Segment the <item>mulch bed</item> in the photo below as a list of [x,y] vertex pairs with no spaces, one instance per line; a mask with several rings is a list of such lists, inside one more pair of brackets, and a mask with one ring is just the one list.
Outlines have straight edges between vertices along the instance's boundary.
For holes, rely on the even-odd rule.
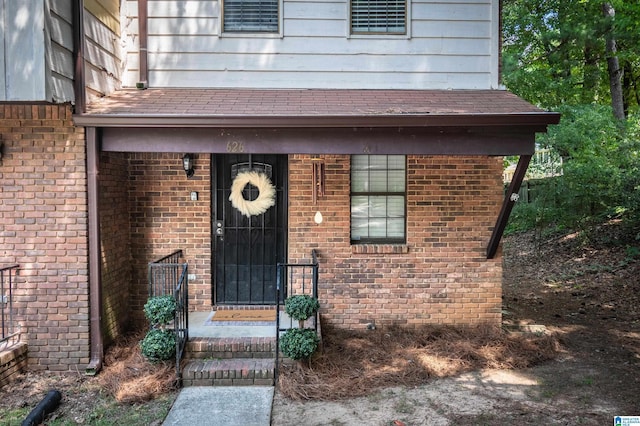
[[556,357],[561,349],[559,341],[552,335],[519,334],[509,333],[497,327],[458,328],[443,326],[427,326],[417,329],[390,328],[367,331],[350,331],[323,326],[323,352],[314,356],[308,365],[298,363],[281,366],[278,389],[286,396],[295,400],[336,400],[367,395],[379,388],[393,386],[415,386],[427,383],[430,379],[454,376],[464,372],[482,369],[511,369],[526,368]]

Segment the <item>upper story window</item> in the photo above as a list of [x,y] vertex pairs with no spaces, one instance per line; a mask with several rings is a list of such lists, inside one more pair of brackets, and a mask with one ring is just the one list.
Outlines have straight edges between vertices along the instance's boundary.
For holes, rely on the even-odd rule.
[[277,33],[279,30],[279,0],[223,0],[223,32],[260,32]]
[[407,34],[407,0],[351,0],[351,34]]
[[406,201],[406,157],[402,155],[352,155],[351,160],[351,243],[404,243],[406,239],[405,235]]

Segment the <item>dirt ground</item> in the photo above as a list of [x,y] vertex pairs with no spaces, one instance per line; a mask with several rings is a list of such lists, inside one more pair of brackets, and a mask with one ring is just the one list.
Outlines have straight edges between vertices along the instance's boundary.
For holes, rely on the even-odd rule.
[[[640,414],[640,240],[633,238],[638,232],[623,231],[614,224],[598,230],[597,237],[589,239],[577,234],[545,238],[532,233],[506,237],[504,243],[505,254],[503,312],[505,326],[542,325],[562,343],[556,358],[525,369],[496,369],[478,370],[439,379],[426,379],[418,385],[382,387],[362,397],[325,401],[293,401],[276,392],[272,420],[272,425],[392,425],[488,425],[509,424],[532,425],[612,425],[613,416]],[[63,377],[30,373],[17,383],[0,389],[1,409],[35,406],[46,392],[54,386],[63,392],[63,403],[53,416],[62,424],[95,424],[95,406],[107,392],[80,373]],[[132,405],[124,405],[115,410],[130,410]],[[160,424],[162,420],[155,420],[143,424]],[[152,401],[144,403],[149,406],[157,403]],[[173,399],[175,391],[166,397]]]
[[[615,415],[640,415],[640,294],[639,241],[614,224],[596,231],[596,236],[590,239],[578,234],[555,237],[542,237],[532,233],[511,236],[505,239],[503,314],[505,325],[542,325],[561,340],[561,351],[555,359],[531,368],[516,370],[481,370],[443,379],[431,380],[419,386],[383,388],[368,396],[338,401],[291,401],[277,391],[273,412],[273,425],[488,425],[509,424],[532,425],[611,425]],[[617,247],[620,239],[628,242]]]

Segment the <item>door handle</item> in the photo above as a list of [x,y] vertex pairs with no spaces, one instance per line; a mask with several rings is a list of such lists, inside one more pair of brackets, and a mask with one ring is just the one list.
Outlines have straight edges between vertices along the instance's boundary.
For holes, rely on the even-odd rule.
[[215,232],[218,237],[223,237],[224,235],[224,231],[223,222],[221,221],[216,221],[216,228]]

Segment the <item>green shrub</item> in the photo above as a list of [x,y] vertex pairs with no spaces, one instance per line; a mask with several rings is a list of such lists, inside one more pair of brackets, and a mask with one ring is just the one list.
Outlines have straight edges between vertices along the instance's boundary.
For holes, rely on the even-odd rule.
[[319,310],[320,306],[317,299],[307,295],[296,295],[290,297],[285,300],[285,312],[292,318],[299,321],[303,321],[309,318]]
[[172,330],[152,329],[146,335],[140,344],[142,354],[149,360],[153,362],[172,359],[175,355],[176,351],[176,339],[175,334]]
[[517,203],[511,215],[507,233],[531,229],[555,228],[580,230],[589,227],[591,223],[607,218],[616,217],[628,223],[633,229],[640,221],[640,127],[637,113],[630,116],[625,124],[613,118],[610,107],[594,105],[565,105],[557,109],[562,115],[561,124],[549,127],[548,133],[537,136],[537,145],[542,148],[549,148],[563,158],[562,175],[538,181],[535,187],[535,197],[529,205],[523,202]]
[[145,316],[152,326],[163,325],[173,321],[176,313],[177,305],[175,298],[170,295],[166,295],[162,296],[157,296],[149,298],[147,302],[144,306],[144,310]]
[[318,349],[319,339],[316,333],[313,329],[306,329],[294,328],[286,331],[280,339],[280,349],[285,356],[294,360],[300,360],[308,358]]

